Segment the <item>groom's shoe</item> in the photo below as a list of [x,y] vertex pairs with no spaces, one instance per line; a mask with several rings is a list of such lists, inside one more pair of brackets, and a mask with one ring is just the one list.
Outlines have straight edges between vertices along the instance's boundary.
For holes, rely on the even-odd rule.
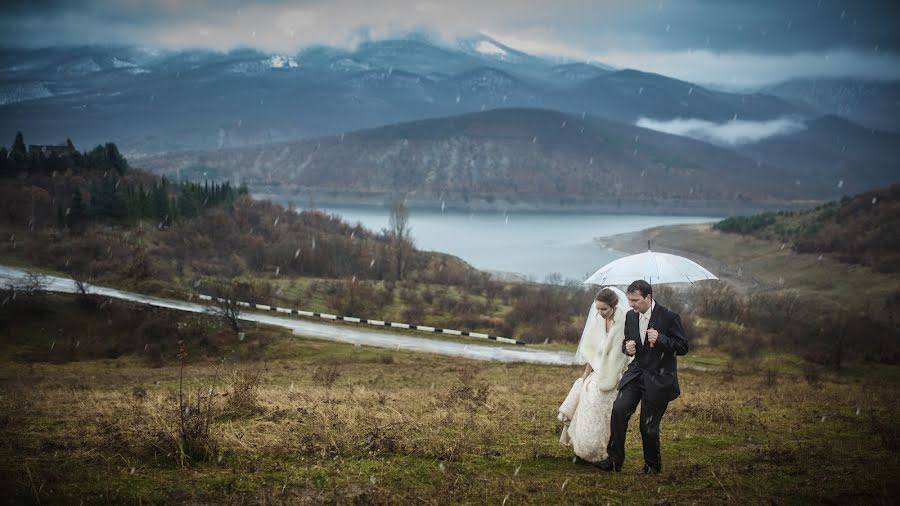
[[659,475],[662,469],[658,468],[652,467],[645,464],[643,467],[641,474],[648,475]]
[[621,472],[622,463],[617,463],[610,457],[594,464],[595,466],[604,471],[610,471]]

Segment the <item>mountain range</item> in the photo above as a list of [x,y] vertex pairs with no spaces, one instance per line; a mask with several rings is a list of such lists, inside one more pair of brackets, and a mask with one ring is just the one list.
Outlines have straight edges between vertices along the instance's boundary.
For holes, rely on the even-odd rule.
[[80,147],[113,140],[139,166],[183,175],[223,174],[259,189],[281,187],[307,191],[358,192],[368,196],[400,191],[466,204],[469,199],[552,202],[592,206],[597,199],[659,199],[659,191],[686,204],[696,199],[785,203],[831,198],[849,191],[863,191],[898,179],[897,83],[793,81],[751,93],[730,93],[647,72],[529,55],[483,35],[446,44],[419,34],[406,38],[365,43],[353,50],[315,46],[292,54],[271,54],[248,48],[224,52],[200,50],[154,51],[131,47],[79,47],[0,50],[0,139],[23,130],[29,143],[59,143],[70,137]]

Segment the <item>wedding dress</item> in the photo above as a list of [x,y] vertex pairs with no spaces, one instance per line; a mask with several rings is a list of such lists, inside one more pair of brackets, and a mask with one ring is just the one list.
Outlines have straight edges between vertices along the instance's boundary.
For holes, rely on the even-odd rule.
[[625,316],[629,308],[625,294],[620,290],[611,287],[619,299],[608,332],[604,320],[597,310],[596,301],[592,304],[576,354],[576,360],[581,364],[590,363],[593,370],[587,377],[577,379],[559,410],[558,419],[565,423],[559,441],[566,446],[572,446],[576,455],[587,461],[598,462],[607,457],[607,445],[610,436],[612,408],[618,394],[617,385],[631,358],[622,353],[621,348],[624,337]]

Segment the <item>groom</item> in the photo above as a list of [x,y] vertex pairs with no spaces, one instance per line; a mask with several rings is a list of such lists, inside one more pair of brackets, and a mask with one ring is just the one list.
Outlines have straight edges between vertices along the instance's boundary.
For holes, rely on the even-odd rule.
[[626,316],[622,349],[625,354],[635,357],[624,373],[619,384],[619,394],[613,406],[610,439],[607,449],[609,457],[596,465],[606,471],[620,471],[625,455],[625,439],[628,422],[639,402],[641,405],[640,426],[645,464],[643,474],[658,474],[662,467],[660,451],[659,430],[660,422],[668,403],[681,395],[677,378],[677,364],[676,355],[685,355],[689,349],[679,315],[653,301],[651,285],[643,280],[635,280],[627,289],[627,298],[632,309]]

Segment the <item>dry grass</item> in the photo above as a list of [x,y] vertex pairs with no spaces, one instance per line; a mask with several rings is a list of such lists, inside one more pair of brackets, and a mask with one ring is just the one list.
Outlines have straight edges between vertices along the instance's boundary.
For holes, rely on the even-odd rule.
[[[182,460],[170,443],[177,430],[170,415],[177,404],[179,368],[175,365],[152,369],[126,359],[89,361],[58,365],[3,362],[0,372],[1,484],[12,500],[49,502],[328,503],[440,504],[447,503],[567,503],[730,502],[750,503],[834,501],[888,503],[895,494],[897,434],[891,423],[900,413],[892,398],[900,379],[896,367],[860,368],[860,376],[820,378],[818,385],[803,381],[802,374],[782,371],[773,385],[767,385],[773,362],[764,368],[739,363],[721,372],[682,371],[682,398],[671,404],[663,425],[664,475],[653,478],[640,477],[640,444],[636,426],[629,431],[627,464],[621,474],[608,474],[572,464],[570,451],[559,446],[555,409],[580,371],[575,368],[474,362],[422,354],[400,353],[283,337],[268,349],[266,370],[257,363],[241,364],[226,397],[214,396],[211,435],[217,444],[210,461]],[[206,392],[213,379],[217,364],[202,362],[187,365],[185,391]],[[237,385],[247,385],[256,409],[234,414],[228,407]]]

